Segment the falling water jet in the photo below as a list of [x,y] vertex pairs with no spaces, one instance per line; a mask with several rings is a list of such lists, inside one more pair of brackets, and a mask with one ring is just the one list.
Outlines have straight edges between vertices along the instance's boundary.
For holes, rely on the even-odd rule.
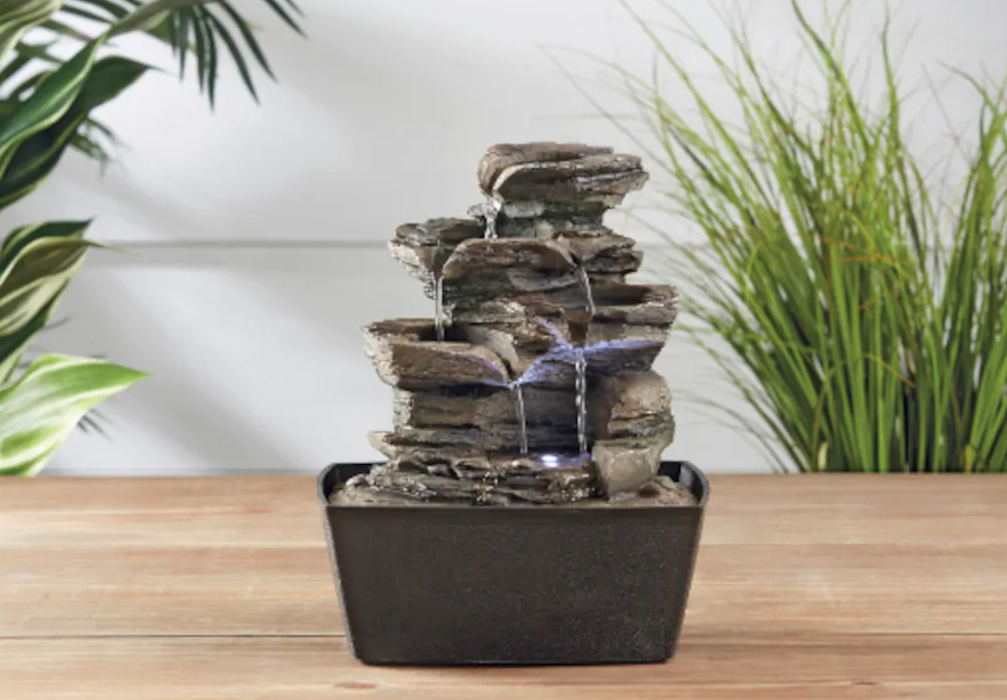
[[436,338],[438,342],[443,342],[445,338],[445,328],[443,306],[443,277],[438,273],[435,279],[435,320]]
[[586,422],[587,424],[586,405],[587,383],[586,375],[587,365],[585,349],[591,318],[589,310],[573,310],[567,309],[566,314],[567,322],[571,344],[574,354],[575,384],[575,403],[577,415],[578,442],[581,454],[586,454],[587,448]]
[[519,381],[509,383],[509,387],[515,399],[516,410],[520,433],[520,450],[522,455],[527,455],[529,451],[525,407],[521,385]]
[[596,309],[590,280],[586,268],[582,265],[578,265],[577,270],[578,280],[584,294],[588,313],[591,318],[595,315]]
[[438,342],[443,342],[445,338],[444,290],[443,283],[443,277],[441,272],[442,266],[441,262],[444,252],[439,241],[431,253],[430,264],[434,277],[434,298],[435,304],[434,315],[436,338]]
[[584,352],[583,346],[576,346],[575,351],[576,396],[578,442],[580,454],[587,454],[587,441],[586,426],[587,418],[586,395],[586,368],[587,364]]
[[585,310],[569,318],[576,318],[577,322],[571,330],[576,330],[575,347],[575,381],[578,441],[580,453],[587,454],[587,408],[586,404],[587,386],[587,380],[586,375],[587,363],[584,351],[591,323],[596,311],[590,280],[583,264],[578,264],[577,269],[577,276],[585,298]]
[[484,209],[486,222],[485,239],[495,239],[498,237],[496,228],[497,224],[497,219],[502,205],[491,195],[486,195],[486,202]]

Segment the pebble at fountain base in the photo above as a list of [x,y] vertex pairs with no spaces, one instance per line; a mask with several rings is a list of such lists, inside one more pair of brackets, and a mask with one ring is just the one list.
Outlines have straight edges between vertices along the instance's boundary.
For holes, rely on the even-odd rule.
[[667,384],[652,368],[676,318],[678,296],[674,287],[627,282],[643,261],[635,241],[604,226],[604,214],[648,181],[638,157],[580,144],[532,143],[491,146],[478,165],[478,183],[487,202],[471,208],[468,218],[442,218],[399,226],[390,244],[392,254],[417,278],[431,301],[431,318],[381,320],[365,327],[365,349],[382,381],[393,387],[393,429],[372,433],[369,440],[385,461],[371,465],[334,465],[321,473],[319,494],[326,511],[330,550],[357,658],[374,663],[579,663],[664,660],[671,655],[678,636],[709,488],[705,478],[692,464],[662,462],[662,453],[672,442],[675,429]]

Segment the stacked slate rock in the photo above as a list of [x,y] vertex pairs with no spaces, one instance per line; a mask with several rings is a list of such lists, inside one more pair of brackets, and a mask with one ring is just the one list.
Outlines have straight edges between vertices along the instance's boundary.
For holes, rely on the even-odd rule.
[[[553,504],[616,499],[654,489],[662,451],[672,442],[674,427],[667,385],[651,367],[666,341],[677,311],[677,292],[671,287],[630,284],[626,277],[639,269],[643,258],[634,241],[605,227],[603,215],[649,179],[639,158],[599,147],[558,142],[491,146],[478,165],[478,180],[487,202],[470,210],[470,218],[444,218],[400,226],[390,244],[391,253],[421,282],[433,308],[439,285],[443,294],[444,340],[438,340],[435,319],[382,320],[365,328],[366,350],[382,380],[394,388],[394,429],[371,434],[371,442],[388,460],[352,481],[348,487],[420,502],[458,502],[492,504]],[[575,363],[579,347],[586,364],[586,454],[579,450]],[[519,381],[526,422],[527,454],[521,454],[522,431],[514,383]]]

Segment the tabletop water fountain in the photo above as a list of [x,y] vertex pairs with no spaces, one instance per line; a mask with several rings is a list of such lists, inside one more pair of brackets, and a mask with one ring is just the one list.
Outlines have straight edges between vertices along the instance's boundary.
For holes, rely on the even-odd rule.
[[676,431],[667,383],[653,368],[676,318],[678,294],[672,286],[635,284],[626,280],[643,262],[635,241],[604,226],[604,215],[649,180],[639,158],[606,148],[565,142],[492,145],[478,164],[477,176],[485,201],[471,209],[467,218],[440,218],[400,226],[389,244],[392,253],[421,284],[431,303],[431,317],[377,321],[364,329],[365,349],[379,376],[393,391],[393,429],[370,434],[371,445],[385,458],[377,464],[333,464],[320,475],[319,494],[327,514],[329,545],[350,638],[359,659],[373,663],[550,663],[664,660],[674,653],[709,489],[701,472],[689,463],[661,461]]

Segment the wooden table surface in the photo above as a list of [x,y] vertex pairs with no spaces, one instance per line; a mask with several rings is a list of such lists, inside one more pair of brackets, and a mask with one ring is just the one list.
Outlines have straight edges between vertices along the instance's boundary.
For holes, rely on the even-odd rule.
[[915,698],[959,700],[1007,698],[1007,476],[827,475],[716,476],[679,650],[671,663],[645,666],[431,669],[365,667],[354,660],[345,643],[312,477],[282,477],[146,479],[0,479],[0,699],[11,700],[50,698],[108,700],[233,700],[362,698],[470,699],[582,698],[621,700],[644,698],[823,700],[831,698]]

